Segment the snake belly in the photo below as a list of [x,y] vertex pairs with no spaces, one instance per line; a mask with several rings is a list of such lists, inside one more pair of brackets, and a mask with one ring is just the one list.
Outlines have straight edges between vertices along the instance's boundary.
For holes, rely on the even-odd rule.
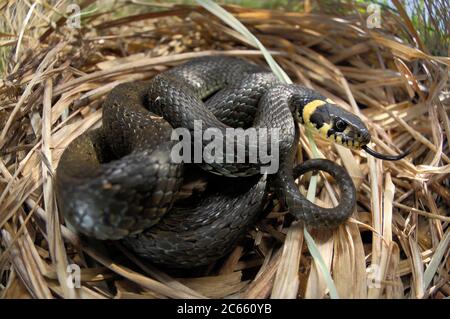
[[[64,151],[56,172],[56,182],[58,205],[68,223],[84,235],[98,239],[121,240],[139,255],[150,259],[154,263],[183,268],[208,264],[228,253],[254,222],[263,207],[269,186],[275,191],[284,207],[295,217],[313,227],[334,227],[345,221],[352,212],[356,201],[355,190],[351,179],[345,169],[328,160],[309,160],[294,169],[294,157],[299,136],[297,123],[312,124],[314,115],[337,116],[359,125],[353,115],[328,102],[329,110],[316,101],[326,101],[325,97],[312,90],[296,85],[280,84],[272,73],[259,66],[237,58],[219,56],[194,59],[161,73],[148,82],[120,84],[109,93],[103,105],[102,127],[79,136]],[[262,135],[262,129],[277,129],[279,133],[279,169],[274,175],[260,175],[262,162],[202,162],[198,165],[207,172],[220,175],[224,180],[199,196],[190,207],[173,207],[183,180],[184,164],[172,161],[171,151],[176,141],[170,140],[173,128],[184,128],[195,132],[195,121],[201,121],[203,132],[211,127],[224,132],[231,127],[255,128],[257,136]],[[325,170],[336,179],[341,193],[339,205],[333,208],[323,208],[312,203],[300,194],[294,181],[299,175],[311,170]],[[242,143],[246,151],[261,146],[245,139]],[[232,147],[237,148],[239,141],[233,140]]]

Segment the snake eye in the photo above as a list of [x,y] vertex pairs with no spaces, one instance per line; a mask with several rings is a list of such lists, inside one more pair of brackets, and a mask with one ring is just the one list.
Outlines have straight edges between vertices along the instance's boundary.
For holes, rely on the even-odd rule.
[[347,126],[347,124],[342,120],[337,120],[335,123],[335,130],[339,132],[340,132],[344,131]]

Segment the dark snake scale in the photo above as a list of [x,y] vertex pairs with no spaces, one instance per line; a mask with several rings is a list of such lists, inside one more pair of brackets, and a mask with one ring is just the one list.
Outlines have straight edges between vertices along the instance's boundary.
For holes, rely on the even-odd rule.
[[[83,134],[74,140],[64,151],[56,171],[56,183],[58,204],[68,224],[84,235],[103,240],[120,240],[140,256],[148,258],[154,263],[180,268],[206,265],[227,254],[258,218],[266,204],[269,191],[274,191],[283,206],[296,218],[313,227],[335,227],[344,222],[353,212],[356,200],[356,192],[352,181],[345,169],[331,161],[320,159],[308,160],[294,168],[294,160],[299,137],[297,122],[335,142],[354,149],[363,148],[371,140],[368,130],[359,118],[313,90],[297,85],[281,84],[272,74],[262,67],[238,58],[218,56],[195,59],[159,74],[147,82],[121,84],[110,92],[103,105],[102,127]],[[170,139],[174,128],[184,128],[193,134],[195,127],[194,120],[201,120],[203,131],[213,127],[224,134],[229,127],[254,128],[258,138],[266,128],[279,130],[279,170],[274,174],[261,174],[262,162],[203,162],[196,164],[175,163],[170,154],[176,142]],[[340,202],[335,208],[323,208],[314,204],[301,195],[294,181],[300,175],[313,170],[324,170],[334,177],[340,189]],[[200,170],[208,182],[205,191],[194,191],[191,197],[179,201],[180,190],[186,174],[194,170]],[[228,141],[234,149],[244,142],[246,160],[250,149],[257,149],[261,146],[245,139]],[[201,146],[205,147],[208,141],[203,141]]]

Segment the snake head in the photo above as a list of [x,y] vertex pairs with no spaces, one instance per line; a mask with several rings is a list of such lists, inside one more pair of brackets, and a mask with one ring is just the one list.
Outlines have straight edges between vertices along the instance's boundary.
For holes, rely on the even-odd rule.
[[339,144],[352,149],[359,149],[370,142],[371,137],[368,129],[361,119],[357,116],[336,105],[328,104],[323,111],[327,113],[329,121],[328,123],[329,127],[325,137]]
[[330,99],[324,98],[317,98],[307,102],[297,115],[307,128],[319,134],[326,139],[330,140],[351,149],[357,150],[362,149],[374,157],[384,160],[395,161],[401,159],[410,153],[410,150],[402,154],[396,155],[387,155],[376,152],[368,146],[371,140],[369,131],[362,119],[339,106]]
[[315,99],[305,104],[305,105],[302,109],[302,121],[308,129],[320,135],[326,139],[352,149],[359,149],[370,142],[370,133],[363,121],[359,117],[340,107],[331,100],[329,99]]

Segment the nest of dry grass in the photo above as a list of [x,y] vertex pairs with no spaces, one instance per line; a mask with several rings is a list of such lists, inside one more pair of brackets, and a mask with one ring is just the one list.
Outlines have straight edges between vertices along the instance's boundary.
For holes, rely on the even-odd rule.
[[[48,4],[21,8],[7,1],[3,6],[4,16],[9,23],[0,52],[5,57],[3,78],[0,83],[0,295],[4,298],[74,298],[198,298],[202,297],[283,298],[328,298],[331,292],[322,270],[304,242],[303,228],[286,217],[278,206],[249,232],[246,238],[229,256],[204,269],[179,274],[169,273],[133,256],[118,245],[80,241],[79,237],[65,226],[58,214],[52,177],[63,149],[78,135],[100,125],[102,101],[107,93],[118,83],[151,78],[159,72],[193,57],[215,54],[243,56],[259,63],[265,63],[260,53],[241,35],[199,7],[180,5],[159,5],[159,10],[136,14],[128,13],[123,3],[88,14],[81,29],[68,28],[63,17],[64,7]],[[397,162],[383,162],[318,139],[319,154],[346,167],[353,178],[358,192],[358,206],[352,219],[334,231],[311,231],[340,298],[441,298],[450,296],[449,272],[450,148],[450,106],[448,72],[450,58],[433,56],[421,40],[399,3],[398,13],[384,12],[382,29],[367,29],[364,14],[348,14],[337,16],[319,11],[301,13],[227,7],[271,52],[276,60],[295,82],[314,88],[365,119],[379,151],[394,154],[411,147],[413,151],[407,158]],[[320,180],[316,202],[324,206],[334,204],[333,187],[324,179]],[[81,289],[69,289],[67,282],[67,266],[72,264],[81,266]],[[312,154],[311,146],[303,136],[299,156]],[[338,8],[348,12],[348,3]],[[146,12],[154,7],[144,6]],[[84,7],[94,1],[85,1]]]

